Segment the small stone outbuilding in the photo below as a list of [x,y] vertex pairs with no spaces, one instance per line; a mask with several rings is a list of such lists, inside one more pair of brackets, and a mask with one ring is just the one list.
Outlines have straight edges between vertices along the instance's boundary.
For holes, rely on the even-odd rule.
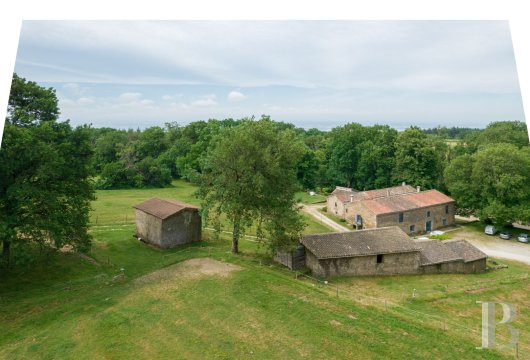
[[201,219],[197,206],[175,200],[152,198],[134,206],[136,214],[136,237],[145,242],[163,248],[170,248],[179,245],[201,240]]

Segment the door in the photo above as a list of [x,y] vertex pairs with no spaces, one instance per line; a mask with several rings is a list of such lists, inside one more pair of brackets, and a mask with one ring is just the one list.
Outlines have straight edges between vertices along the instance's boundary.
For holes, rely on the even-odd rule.
[[432,229],[432,221],[427,221],[426,224],[425,228],[426,232],[430,232]]

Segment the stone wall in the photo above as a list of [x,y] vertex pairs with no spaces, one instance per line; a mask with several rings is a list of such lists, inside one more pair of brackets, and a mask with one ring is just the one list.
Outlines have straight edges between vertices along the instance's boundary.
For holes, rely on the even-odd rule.
[[348,223],[355,225],[356,219],[357,214],[361,215],[362,221],[362,227],[358,227],[357,229],[365,229],[376,228],[377,223],[376,220],[376,216],[359,201],[353,201],[355,202],[346,203],[345,205],[347,210],[345,219],[346,219]]
[[189,209],[185,209],[180,212],[170,217],[163,220],[162,225],[162,238],[159,246],[163,248],[168,248],[183,244],[201,240],[201,218],[196,210]]
[[347,275],[357,276],[378,275],[387,275],[414,274],[418,273],[420,257],[419,252],[383,254],[382,263],[377,263],[377,255],[330,259],[317,259],[315,255],[306,249],[306,265],[312,272],[315,276],[327,277]]
[[327,212],[334,215],[344,218],[345,212],[344,204],[334,195],[330,195],[327,199]]
[[466,263],[462,260],[454,261],[438,264],[428,265],[420,267],[420,272],[424,274],[434,274],[438,273],[442,274],[455,273],[471,273],[482,272],[486,270],[486,263],[487,259],[486,258]]
[[[412,234],[421,233],[426,231],[426,222],[430,220],[431,222],[431,231],[446,226],[455,225],[455,207],[454,202],[446,204],[438,205],[407,211],[403,211],[403,223],[399,223],[399,212],[388,214],[377,215],[377,227],[398,226],[408,234]],[[410,228],[411,224],[415,226],[414,232],[410,233]],[[448,205],[448,213],[445,212],[445,205]],[[427,218],[427,212],[430,212],[430,216]],[[446,221],[445,226],[443,220],[445,219]]]
[[135,212],[136,232],[136,236],[146,242],[159,246],[161,246],[162,236],[162,220],[140,210],[136,209]]

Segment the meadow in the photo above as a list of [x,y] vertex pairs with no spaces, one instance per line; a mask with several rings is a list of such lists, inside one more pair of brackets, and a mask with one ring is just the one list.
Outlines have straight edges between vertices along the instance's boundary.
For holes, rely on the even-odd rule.
[[[513,358],[514,349],[476,350],[480,343],[480,307],[475,301],[500,300],[516,303],[519,313],[514,325],[520,332],[519,358],[530,358],[527,348],[530,327],[528,266],[512,262],[503,262],[509,267],[480,274],[350,278],[333,279],[327,283],[287,269],[272,262],[266,250],[251,238],[241,241],[241,255],[231,255],[228,236],[213,241],[209,231],[204,231],[204,241],[170,250],[161,250],[146,245],[132,238],[134,230],[132,205],[153,196],[177,198],[195,204],[193,185],[178,181],[171,188],[159,189],[98,191],[91,218],[92,250],[85,256],[64,252],[42,259],[33,268],[2,275],[0,286],[0,359],[66,359],[181,358],[264,359],[277,358],[382,359],[397,358],[482,359]],[[209,272],[194,263],[198,258],[230,271]],[[307,232],[330,231],[325,226],[308,218]],[[499,325],[498,334],[505,336],[504,329]]]

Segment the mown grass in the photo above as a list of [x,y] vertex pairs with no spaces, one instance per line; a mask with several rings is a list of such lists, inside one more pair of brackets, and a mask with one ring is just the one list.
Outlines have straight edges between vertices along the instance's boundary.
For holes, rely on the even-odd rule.
[[307,192],[296,192],[295,196],[296,201],[299,202],[306,204],[310,204],[325,203],[327,198],[326,196],[320,194],[316,194],[312,196]]
[[[193,203],[192,185],[176,182],[174,188],[99,192],[93,215],[107,222],[92,225],[93,246],[87,257],[69,253],[59,253],[29,271],[5,273],[0,277],[0,359],[54,359],[197,358],[330,358],[413,358],[438,359],[511,358],[513,351],[475,350],[480,344],[480,335],[441,327],[439,321],[410,311],[456,320],[471,328],[480,328],[480,307],[475,301],[497,300],[513,302],[519,311],[519,319],[513,324],[520,330],[522,343],[528,340],[530,325],[528,314],[528,279],[521,278],[530,270],[528,266],[510,262],[508,268],[480,274],[349,278],[335,279],[326,285],[303,278],[296,279],[294,273],[272,262],[265,248],[250,239],[241,240],[242,255],[232,255],[227,235],[213,242],[210,231],[204,231],[204,242],[162,251],[133,239],[134,226],[131,222],[117,223],[113,213],[152,196],[178,198]],[[241,270],[226,276],[178,277],[141,282],[136,279],[185,260],[199,257],[208,257],[240,266]],[[387,311],[379,300],[358,301],[360,296],[388,300]],[[416,289],[416,299],[410,299],[411,289]],[[335,292],[336,286],[340,287],[339,297]],[[498,332],[502,335],[504,330],[499,325]]]
[[[374,307],[365,307],[342,297],[337,299],[313,284],[295,279],[292,273],[267,262],[259,263],[256,256],[264,253],[251,241],[242,241],[243,255],[230,255],[228,240],[211,241],[166,251],[151,248],[131,238],[132,227],[124,226],[118,229],[94,229],[95,245],[90,254],[97,264],[70,254],[58,254],[46,273],[25,274],[25,283],[17,276],[1,284],[0,315],[0,359],[27,358],[31,359],[74,358],[78,359],[165,358],[397,358],[407,357],[422,358],[500,358],[498,353],[488,351],[477,352],[472,341],[462,339],[435,327],[424,326]],[[239,265],[242,269],[227,277],[207,276],[192,279],[180,278],[140,283],[134,280],[159,268],[191,258],[206,256]],[[113,281],[113,276],[123,273],[128,277],[126,281]]]
[[[93,209],[90,215],[90,221],[92,225],[106,225],[120,223],[126,224],[134,222],[134,210],[133,206],[152,197],[176,199],[195,205],[200,205],[200,201],[194,194],[197,188],[194,184],[181,180],[173,180],[171,187],[161,188],[135,189],[107,190],[98,190],[96,193],[96,199],[92,204]],[[331,231],[328,227],[322,224],[306,214],[302,213],[306,226],[304,233],[321,233]],[[230,231],[230,226],[228,222],[222,219],[222,229]],[[247,230],[247,235],[255,235],[256,231],[254,227]]]

